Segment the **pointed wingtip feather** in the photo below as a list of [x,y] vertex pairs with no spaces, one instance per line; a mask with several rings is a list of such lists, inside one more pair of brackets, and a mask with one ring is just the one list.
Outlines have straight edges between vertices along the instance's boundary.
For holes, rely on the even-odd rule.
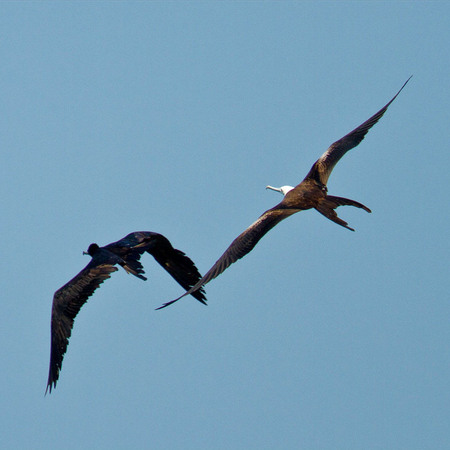
[[[157,308],[154,309],[156,310],[160,310],[165,308],[176,302],[185,296],[189,294],[187,293],[186,293],[181,296],[171,301],[165,303],[159,307]],[[200,299],[197,298],[198,301],[204,305],[207,306],[207,304],[206,300]]]

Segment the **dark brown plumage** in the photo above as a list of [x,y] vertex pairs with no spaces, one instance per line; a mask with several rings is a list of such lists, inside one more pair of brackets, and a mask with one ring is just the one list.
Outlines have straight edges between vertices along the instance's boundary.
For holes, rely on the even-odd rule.
[[163,305],[159,309],[163,308],[194,292],[219,275],[233,263],[250,252],[261,238],[271,229],[280,222],[296,212],[314,208],[329,219],[346,228],[353,231],[346,222],[338,217],[335,210],[338,206],[347,205],[358,207],[370,212],[369,208],[353,200],[328,195],[326,186],[330,175],[334,167],[346,152],[355,147],[362,141],[369,130],[383,115],[407,83],[411,76],[403,85],[397,93],[383,108],[362,124],[339,140],[333,143],[321,157],[316,161],[303,181],[295,187],[289,186],[278,188],[266,187],[283,193],[284,197],[279,204],[263,213],[258,219],[234,240],[228,248],[201,280],[180,297]]
[[[174,248],[166,237],[157,233],[144,231],[131,233],[119,241],[100,247],[96,244],[91,244],[87,252],[92,258],[88,265],[75,277],[55,292],[53,300],[51,326],[51,350],[49,374],[46,393],[56,386],[64,355],[66,351],[76,315],[96,289],[118,269],[114,265],[120,265],[128,272],[143,280],[147,279],[144,275],[143,267],[139,260],[144,251],[150,253],[161,266],[186,290],[190,288],[200,280],[201,276],[192,260],[181,251]],[[206,297],[203,289],[197,290],[191,294],[199,301],[206,304]]]

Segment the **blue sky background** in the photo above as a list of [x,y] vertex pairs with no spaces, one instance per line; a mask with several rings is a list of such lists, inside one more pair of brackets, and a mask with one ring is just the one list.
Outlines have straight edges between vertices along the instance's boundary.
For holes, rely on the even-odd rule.
[[[2,324],[0,328],[0,438],[3,448],[190,449],[449,449],[449,220],[449,5],[445,2],[310,2],[193,2],[1,2],[0,7],[0,134],[1,146]],[[357,232],[348,232],[314,211],[301,212],[275,227],[252,252],[207,286],[208,308],[189,297],[162,312],[153,309],[183,292],[148,254],[142,258],[149,280],[144,283],[120,270],[98,290],[78,316],[56,391],[44,397],[49,362],[50,316],[53,293],[88,264],[82,253],[92,241],[104,245],[137,230],[159,231],[190,256],[204,274],[236,236],[266,210],[281,200],[280,194],[265,190],[265,185],[297,184],[327,147],[380,109],[413,73],[412,80],[359,147],[347,154],[335,169],[327,185],[331,194],[352,198],[372,208],[372,215],[355,208],[339,208],[339,213]]]

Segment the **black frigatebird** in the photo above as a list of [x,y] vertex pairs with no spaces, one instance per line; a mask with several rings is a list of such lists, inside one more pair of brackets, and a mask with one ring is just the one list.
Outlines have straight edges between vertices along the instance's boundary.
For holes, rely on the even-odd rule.
[[[100,247],[94,243],[89,246],[88,251],[83,253],[91,256],[92,258],[88,265],[75,277],[55,292],[52,306],[51,329],[51,348],[49,374],[46,393],[56,386],[61,368],[64,355],[66,351],[76,315],[98,287],[118,269],[115,265],[120,265],[128,272],[143,280],[147,279],[144,275],[143,267],[139,260],[144,251],[150,253],[161,266],[186,290],[192,287],[202,278],[192,260],[181,251],[173,247],[167,238],[158,233],[144,231],[130,233],[119,241]],[[191,294],[199,301],[206,304],[206,297],[203,289],[197,289]]]

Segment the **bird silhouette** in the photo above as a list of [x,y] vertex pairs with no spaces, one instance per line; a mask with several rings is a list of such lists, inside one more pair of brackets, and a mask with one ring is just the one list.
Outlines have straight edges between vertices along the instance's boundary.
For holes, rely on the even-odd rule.
[[[116,265],[122,266],[126,271],[143,280],[147,279],[144,275],[143,267],[139,260],[144,251],[150,253],[160,265],[186,290],[190,288],[200,280],[201,276],[192,260],[181,251],[174,248],[166,237],[158,233],[145,231],[130,233],[119,241],[100,247],[94,243],[89,246],[88,251],[82,253],[90,255],[92,259],[82,271],[62,287],[55,292],[52,306],[51,329],[51,348],[49,373],[46,393],[56,386],[61,368],[64,355],[66,351],[76,315],[98,287],[118,269]],[[199,289],[191,294],[201,302],[206,304],[206,297],[203,289]]]
[[281,221],[298,212],[313,208],[332,221],[352,231],[346,222],[337,216],[335,209],[340,206],[347,205],[363,209],[370,213],[370,209],[358,202],[345,198],[328,195],[327,184],[330,175],[337,162],[343,157],[346,152],[355,147],[362,141],[371,127],[375,125],[408,82],[410,77],[391,100],[375,114],[355,129],[331,145],[325,152],[314,164],[309,172],[300,184],[294,187],[290,186],[284,186],[277,188],[268,185],[267,188],[281,192],[284,196],[283,200],[277,205],[263,213],[258,219],[236,238],[206,274],[192,287],[179,297],[162,305],[159,309],[167,307],[185,296],[193,293],[226,270],[230,265],[250,252],[264,235]]

